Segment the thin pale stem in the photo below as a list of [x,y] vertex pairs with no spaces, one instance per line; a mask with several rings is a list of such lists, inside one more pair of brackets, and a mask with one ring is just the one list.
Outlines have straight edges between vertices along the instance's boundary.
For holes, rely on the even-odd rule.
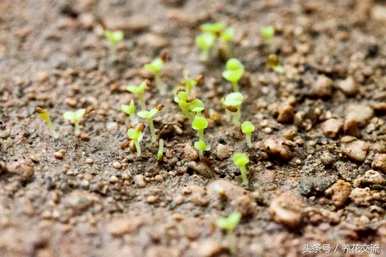
[[137,154],[137,157],[140,157],[141,155],[141,149],[140,142],[137,140],[134,142]]
[[166,93],[166,85],[162,80],[160,76],[160,74],[156,74],[158,75],[155,75],[155,82],[158,89],[161,95],[165,95]]
[[250,134],[246,134],[246,142],[248,147],[251,148],[252,146],[252,140],[251,139],[252,135]]
[[237,82],[233,82],[232,83],[231,82],[232,86],[234,92],[239,92],[239,87]]
[[142,96],[138,97],[138,98],[141,108],[141,110],[145,110],[146,108],[145,103],[144,96]]
[[248,185],[248,179],[247,174],[248,174],[247,170],[245,166],[244,166],[240,167],[241,176],[242,184],[242,185],[246,185],[244,186]]
[[205,141],[204,134],[204,130],[200,130],[197,132],[200,140]]
[[156,142],[156,135],[154,125],[153,120],[148,120],[148,123],[151,135],[151,142],[154,143]]
[[239,108],[236,112],[232,113],[232,122],[233,124],[238,126],[239,124],[240,126],[240,119],[241,113],[240,115],[240,110]]
[[80,135],[80,128],[79,123],[75,123],[74,125],[75,131],[76,132],[74,132],[76,136]]

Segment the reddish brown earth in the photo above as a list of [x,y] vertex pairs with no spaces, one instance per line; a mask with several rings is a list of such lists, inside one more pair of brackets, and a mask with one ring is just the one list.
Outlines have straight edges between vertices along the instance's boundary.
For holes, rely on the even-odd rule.
[[[372,256],[386,256],[386,181],[386,1],[286,1],[130,0],[81,0],[77,1],[31,0],[1,0],[0,7],[0,257],[67,257],[144,256],[148,257],[271,256],[369,256],[369,249],[348,251],[350,244],[373,246],[378,250]],[[209,21],[222,21],[237,30],[234,54],[245,66],[247,73],[241,84],[241,92],[248,97],[242,108],[242,120],[252,120],[256,127],[253,148],[248,150],[239,129],[225,121],[221,99],[231,88],[220,76],[225,64],[219,59],[208,65],[200,63],[194,40],[201,24]],[[154,157],[157,147],[150,144],[146,133],[142,157],[137,158],[128,143],[126,132],[130,121],[118,110],[120,105],[132,99],[124,87],[129,83],[138,83],[149,76],[141,68],[162,52],[171,56],[163,78],[170,88],[167,97],[161,97],[154,88],[146,93],[148,107],[163,103],[165,107],[155,121],[157,131],[165,141],[166,153],[163,161],[157,162]],[[188,121],[183,119],[173,100],[173,88],[181,79],[184,68],[192,73],[205,75],[205,83],[194,91],[205,103],[210,123],[206,136],[211,148],[204,161],[199,161],[192,144],[196,137]],[[244,217],[235,232],[236,248],[232,254],[226,237],[216,225],[216,219],[238,210]],[[249,152],[250,187],[240,187],[239,173],[229,157],[235,151]],[[102,34],[103,27],[125,31],[125,41],[118,46],[117,62],[111,62],[110,53]],[[82,125],[83,138],[74,137],[73,128],[61,118],[64,111],[86,108],[87,113]],[[36,106],[43,106],[49,110],[60,137],[54,140],[35,112]],[[277,53],[286,73],[278,74],[266,68],[265,61],[269,53]],[[272,24],[278,32],[269,46],[259,38],[260,27]],[[215,186],[224,189],[226,199],[219,199]],[[322,244],[306,255],[307,246]],[[218,112],[219,120],[213,121],[213,112]]]

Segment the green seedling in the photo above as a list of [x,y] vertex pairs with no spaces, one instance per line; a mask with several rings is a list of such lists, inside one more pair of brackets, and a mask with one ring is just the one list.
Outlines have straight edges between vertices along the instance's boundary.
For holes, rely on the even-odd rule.
[[243,104],[244,98],[242,94],[238,92],[227,94],[223,100],[223,104],[225,107],[227,111],[227,112],[231,114],[231,120],[233,124],[238,126],[240,123],[240,118],[241,114],[240,111],[242,102]]
[[278,56],[274,54],[270,54],[267,59],[266,63],[266,67],[273,70],[274,71],[280,74],[284,73],[284,68],[280,63],[279,58]]
[[235,92],[239,91],[238,84],[239,81],[245,72],[243,64],[238,60],[234,58],[232,58],[228,60],[226,64],[225,70],[222,75],[223,75],[224,78],[232,84],[233,91]]
[[58,135],[54,128],[53,124],[50,117],[49,113],[46,109],[39,107],[37,107],[36,110],[37,113],[39,118],[43,121],[49,130],[51,134],[54,138],[58,138]]
[[242,186],[243,185],[248,185],[248,171],[246,167],[246,166],[249,162],[249,158],[248,158],[247,154],[238,152],[233,154],[232,159],[235,166],[238,167],[241,173]]
[[147,84],[145,81],[138,85],[129,85],[127,86],[127,90],[135,96],[138,100],[140,104],[142,110],[146,109],[145,108],[145,102],[144,98],[145,90],[147,86]]
[[177,92],[176,96],[174,97],[174,101],[177,103],[180,108],[182,112],[187,118],[191,119],[193,118],[195,114],[197,114],[201,113],[204,109],[205,108],[204,104],[201,100],[197,99],[190,100],[187,92],[183,90]]
[[104,35],[106,39],[110,45],[113,50],[119,42],[120,43],[124,38],[124,33],[121,31],[113,31],[105,30],[104,33]]
[[235,254],[236,250],[236,239],[234,233],[234,232],[236,228],[240,222],[241,218],[241,214],[239,212],[235,211],[230,214],[226,217],[221,217],[217,220],[216,225],[221,229],[227,232],[226,233],[226,234],[229,247],[232,253]]
[[181,83],[184,86],[185,90],[188,94],[190,96],[193,89],[194,88],[197,86],[199,81],[197,81],[201,78],[199,75],[198,79],[193,79],[189,78],[188,73],[187,71],[184,71],[184,78]]
[[129,119],[133,119],[135,115],[136,111],[136,107],[134,102],[135,101],[131,100],[129,105],[121,105],[120,110],[125,113],[131,118]]
[[201,25],[200,27],[201,31],[208,33],[215,34],[213,35],[218,35],[226,28],[225,24],[217,22],[218,23],[206,23]]
[[154,143],[156,142],[156,135],[153,121],[155,116],[161,109],[161,107],[157,108],[153,108],[147,111],[148,110],[143,110],[137,113],[137,114],[140,118],[144,119],[148,126],[151,134],[151,142]]
[[147,64],[144,65],[144,69],[148,72],[152,74],[154,76],[156,85],[158,89],[161,94],[164,94],[166,89],[165,88],[166,85],[162,82],[161,77],[161,73],[164,66],[164,61],[160,58],[155,58],[151,63]]
[[270,42],[273,38],[275,34],[275,30],[274,27],[270,26],[265,26],[260,29],[260,35],[263,40],[267,42]]
[[159,140],[159,145],[156,157],[158,161],[161,161],[163,159],[164,149],[164,140],[162,139]]
[[141,155],[141,148],[140,144],[142,140],[143,136],[143,131],[144,127],[143,124],[141,124],[135,128],[132,128],[128,129],[127,134],[128,138],[133,141],[136,149],[137,155],[139,158]]
[[241,130],[243,134],[245,134],[247,145],[250,149],[252,146],[252,142],[251,137],[252,139],[252,133],[254,132],[255,128],[255,126],[249,121],[244,121],[241,125]]
[[197,131],[197,132],[199,139],[205,142],[204,133],[205,129],[208,127],[208,123],[207,119],[203,116],[199,115],[196,115],[193,120],[192,123],[192,128]]
[[196,44],[198,48],[199,48],[201,52],[200,56],[200,60],[205,62],[209,60],[211,53],[211,52],[215,45],[216,38],[214,34],[207,32],[206,32],[199,34],[196,38]]
[[79,135],[80,133],[80,123],[82,119],[85,114],[86,110],[84,109],[80,109],[73,112],[69,111],[68,111],[63,114],[63,118],[66,120],[70,121],[74,126],[75,130],[75,135]]
[[205,141],[201,139],[200,139],[194,143],[194,148],[199,152],[199,156],[201,160],[202,159],[204,155],[204,152],[208,150],[208,147]]

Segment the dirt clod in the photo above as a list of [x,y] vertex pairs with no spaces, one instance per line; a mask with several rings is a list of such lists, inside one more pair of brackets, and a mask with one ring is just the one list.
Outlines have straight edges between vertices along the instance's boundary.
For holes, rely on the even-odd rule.
[[333,184],[330,188],[326,190],[326,195],[331,195],[331,199],[333,203],[336,207],[340,207],[344,205],[347,201],[350,195],[351,191],[352,188],[350,183],[343,180],[338,180],[337,182]]
[[287,226],[291,228],[297,228],[300,224],[302,220],[302,212],[303,204],[301,200],[291,192],[287,192],[273,199],[270,205],[269,210],[271,214],[274,221],[283,225]]
[[278,157],[284,160],[288,160],[290,159],[292,155],[290,151],[289,147],[284,144],[284,139],[277,137],[272,136],[266,139],[263,143],[264,149],[270,156],[274,157]]
[[386,173],[386,154],[376,154],[373,160],[372,165],[373,168],[382,171],[384,173]]
[[366,141],[359,140],[355,140],[355,141],[347,143],[342,146],[342,150],[344,154],[345,154],[351,159],[355,161],[363,162],[366,158],[369,147],[368,143],[364,142]]

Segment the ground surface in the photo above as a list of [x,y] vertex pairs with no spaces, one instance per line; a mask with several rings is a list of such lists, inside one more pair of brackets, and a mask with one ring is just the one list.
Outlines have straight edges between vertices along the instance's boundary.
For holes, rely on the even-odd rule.
[[[374,248],[362,250],[364,256],[375,249],[374,257],[386,254],[385,192],[386,154],[386,7],[385,1],[215,1],[153,0],[107,1],[1,0],[0,7],[0,257],[97,256],[131,256],[162,257],[185,256],[230,256],[228,249],[230,242],[215,225],[216,219],[236,210],[242,213],[243,218],[235,233],[237,240],[234,256],[302,256],[308,251],[308,256],[360,256],[360,250],[348,248],[352,243],[365,244]],[[172,97],[172,89],[182,77],[182,69],[205,76],[205,84],[194,92],[212,112],[224,113],[220,100],[231,88],[221,77],[224,64],[216,60],[208,65],[200,64],[194,41],[199,25],[207,21],[222,21],[234,27],[237,31],[234,55],[244,63],[248,72],[241,84],[241,91],[248,97],[242,108],[242,118],[251,120],[256,126],[253,149],[248,150],[238,129],[224,120],[211,121],[206,134],[212,148],[202,163],[191,145],[196,136],[188,121],[182,119]],[[126,83],[138,83],[147,76],[142,69],[143,65],[159,55],[162,50],[172,57],[163,78],[170,86],[170,94],[161,98],[155,89],[146,94],[147,106],[162,104],[166,106],[156,120],[156,129],[166,141],[166,153],[163,163],[154,159],[155,147],[144,145],[144,154],[140,159],[129,149],[126,136],[129,120],[117,110],[121,104],[126,103],[132,98],[125,90]],[[106,43],[101,35],[102,26],[125,30],[126,40],[117,49],[118,62],[112,63]],[[228,156],[235,150],[249,152],[250,187],[241,187],[237,170]],[[62,120],[63,111],[86,107],[88,113],[82,125],[83,139],[74,137],[72,126]],[[37,106],[45,106],[50,112],[61,138],[54,140],[34,112]],[[265,67],[265,60],[269,53],[276,53],[284,66],[285,74],[276,74]],[[259,38],[259,28],[273,24],[279,32],[268,46]],[[224,199],[220,200],[215,187],[221,187],[225,193]]]

